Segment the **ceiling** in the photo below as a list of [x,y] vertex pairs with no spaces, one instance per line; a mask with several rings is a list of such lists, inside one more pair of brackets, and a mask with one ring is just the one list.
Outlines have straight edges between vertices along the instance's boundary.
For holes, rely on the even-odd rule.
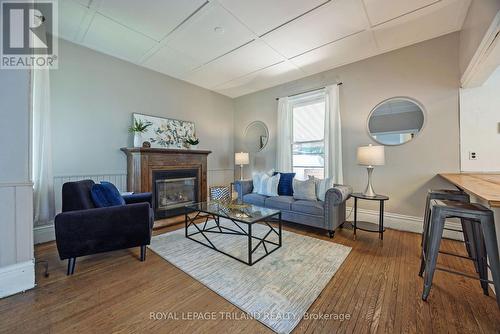
[[449,33],[460,30],[471,0],[224,0],[59,0],[59,36],[64,39],[220,93],[233,98],[277,85]]

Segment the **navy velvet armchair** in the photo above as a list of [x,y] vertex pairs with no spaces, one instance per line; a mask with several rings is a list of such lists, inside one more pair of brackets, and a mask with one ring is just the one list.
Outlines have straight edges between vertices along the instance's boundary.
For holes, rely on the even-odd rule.
[[62,212],[55,217],[55,230],[57,247],[61,261],[68,259],[67,275],[73,275],[77,257],[133,247],[141,247],[141,261],[145,261],[146,251],[146,245],[150,245],[154,216],[151,206],[152,197],[151,193],[146,193],[123,196],[126,205],[96,208],[91,197],[91,189],[94,184],[92,180],[64,183],[62,190]]

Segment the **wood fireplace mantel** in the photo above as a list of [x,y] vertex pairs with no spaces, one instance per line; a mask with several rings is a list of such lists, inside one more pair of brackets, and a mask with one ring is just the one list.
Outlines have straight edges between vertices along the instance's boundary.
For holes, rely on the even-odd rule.
[[129,153],[138,153],[136,152],[145,153],[156,153],[163,154],[167,153],[168,154],[183,154],[187,155],[196,154],[202,154],[207,155],[211,153],[213,151],[205,150],[183,149],[158,148],[137,148],[133,147],[135,148],[121,148],[121,151],[125,152],[128,156]]
[[207,156],[212,152],[207,150],[175,149],[153,148],[120,148],[127,156],[127,185],[128,191],[139,192],[153,192],[154,188],[153,184],[153,173],[156,171],[182,170],[183,169],[197,170],[198,178],[198,202],[205,201],[207,197]]

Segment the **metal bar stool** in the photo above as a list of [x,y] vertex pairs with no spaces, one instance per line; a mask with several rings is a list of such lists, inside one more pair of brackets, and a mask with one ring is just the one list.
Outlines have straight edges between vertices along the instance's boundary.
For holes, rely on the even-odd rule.
[[[425,267],[424,286],[422,296],[422,300],[427,300],[432,285],[432,281],[435,270],[441,270],[471,278],[477,279],[477,277],[436,266],[437,259],[445,222],[446,218],[460,218],[467,224],[471,226],[473,237],[476,242],[474,243],[479,269],[479,279],[484,292],[487,295],[488,283],[493,283],[496,291],[500,291],[500,268],[498,246],[495,229],[493,212],[487,208],[479,204],[445,200],[431,200],[431,214],[429,240],[426,245],[424,252]],[[491,272],[493,277],[493,281],[489,281],[487,275],[487,258],[489,259]],[[497,303],[500,309],[500,292],[496,296]]]
[[[423,260],[423,253],[428,239],[429,231],[429,224],[431,212],[430,207],[430,202],[433,200],[450,200],[468,203],[470,202],[470,198],[468,194],[460,190],[438,189],[440,190],[429,190],[426,199],[424,215],[423,229],[421,243],[422,248],[421,257],[421,265],[419,273],[419,276],[422,276],[424,269],[425,262]],[[474,241],[472,237],[472,230],[470,224],[466,224],[461,220],[462,230],[445,227],[443,229],[463,233],[465,246],[470,259],[475,259],[476,257],[474,252],[475,246],[471,245]],[[474,261],[476,272],[478,272],[477,262]]]

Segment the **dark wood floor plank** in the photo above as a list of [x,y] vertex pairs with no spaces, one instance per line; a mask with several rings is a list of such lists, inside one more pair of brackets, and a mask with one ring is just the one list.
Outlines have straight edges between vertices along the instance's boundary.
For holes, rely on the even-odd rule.
[[[489,318],[490,312],[486,311],[496,303],[494,297],[483,296],[479,281],[460,276],[455,276],[458,285],[463,293],[459,295],[452,295],[455,300],[455,306],[458,312],[462,311],[464,316],[460,317],[464,332],[470,332],[470,328],[475,325],[479,328],[480,332],[487,333],[495,332],[495,326],[491,327],[490,324],[494,324],[495,317]],[[462,271],[475,276],[475,270],[473,264],[470,260],[463,259],[456,257],[449,257],[449,264],[452,270]],[[459,243],[449,243],[450,251],[459,254],[466,256],[467,254],[464,245]],[[471,299],[478,306],[474,308],[471,307]]]
[[416,333],[416,315],[415,311],[416,307],[416,300],[413,298],[414,294],[412,290],[413,283],[412,283],[416,276],[416,271],[411,264],[415,262],[416,258],[413,258],[414,250],[413,252],[415,240],[413,234],[405,233],[403,237],[402,246],[403,248],[401,254],[403,257],[401,263],[399,274],[400,288],[398,292],[398,297],[397,304],[401,306],[400,312],[396,312],[396,323],[395,328],[401,333]]
[[[351,267],[351,278],[345,282],[344,287],[339,292],[338,296],[333,298],[333,303],[331,304],[336,314],[348,314],[351,318],[354,317],[354,305],[352,302],[359,299],[358,295],[364,294],[366,289],[358,290],[358,285],[365,273],[365,268],[370,261],[369,256],[362,256],[357,263],[353,263],[353,267]],[[361,236],[361,237],[365,242],[355,244],[355,251],[361,253],[368,255],[370,250],[371,250],[377,241],[367,235]],[[352,321],[339,321],[335,322],[327,321],[323,321],[322,324],[325,328],[334,331],[344,332],[346,324]],[[318,324],[313,324],[312,328],[318,328]],[[319,309],[315,312],[322,312]]]
[[[369,251],[376,247],[377,240],[375,240],[366,236],[361,236],[363,241],[362,246],[357,249],[366,255],[362,257],[362,261],[357,265],[357,270],[353,272],[344,292],[336,305],[335,309],[348,314],[355,319],[357,313],[355,307],[357,302],[358,302],[363,298],[366,293],[363,283],[363,279],[366,275],[367,270],[366,269],[370,264],[370,260]],[[347,322],[338,322],[338,332],[346,332],[346,327],[351,321]]]
[[[448,314],[450,315],[447,321],[453,323],[453,326],[456,333],[465,333],[470,332],[466,329],[472,324],[471,321],[472,314],[470,308],[467,307],[469,303],[461,303],[460,301],[463,296],[457,295],[453,291],[459,286],[463,286],[463,277],[440,271],[436,271],[436,275],[442,276],[443,281],[447,282],[449,284],[443,284],[443,288],[439,292],[442,296],[443,301],[447,307]],[[458,262],[456,257],[444,254],[439,254],[441,266],[458,271],[468,271],[473,268],[472,263],[468,261],[457,266]],[[453,253],[458,253],[462,255],[467,255],[463,244],[457,243],[443,242],[442,250]],[[460,250],[459,252],[454,246],[455,244],[459,246]]]
[[384,258],[385,265],[381,267],[383,270],[377,273],[382,279],[382,281],[376,297],[376,303],[373,312],[372,320],[370,326],[370,332],[374,333],[378,331],[381,321],[383,312],[384,304],[384,298],[386,298],[386,292],[390,284],[389,278],[390,274],[393,270],[395,263],[394,259],[394,255],[397,250],[400,234],[395,234],[394,237],[389,233],[385,233],[385,242],[387,245],[387,239],[391,240],[391,248],[387,247]]
[[358,320],[355,322],[346,322],[343,324],[346,332],[354,332],[357,326],[363,327],[365,325],[368,329],[374,310],[374,306],[369,309],[368,304],[373,301],[378,291],[380,279],[377,266],[381,265],[380,260],[383,256],[383,250],[390,248],[387,241],[384,246],[384,241],[379,239],[377,234],[372,234],[368,236],[374,238],[372,247],[376,250],[366,255],[368,261],[361,280],[356,289],[356,293],[351,300],[352,317]]
[[380,298],[383,294],[383,288],[386,280],[384,274],[389,270],[390,262],[390,253],[395,245],[394,238],[385,238],[385,240],[378,245],[379,249],[378,255],[373,262],[372,282],[369,286],[369,290],[364,305],[364,309],[360,312],[361,318],[365,320],[360,322],[355,322],[354,332],[364,333],[369,332],[372,325],[376,319],[380,314],[377,314],[377,305],[381,302]]
[[383,290],[383,294],[379,311],[379,317],[374,324],[375,327],[376,324],[376,329],[374,328],[374,332],[383,333],[390,333],[394,332],[394,327],[395,313],[400,305],[396,305],[398,289],[398,275],[400,262],[402,257],[401,255],[402,245],[404,234],[397,234],[397,242],[393,251],[390,256],[392,257],[391,266],[386,277],[386,284]]
[[412,283],[414,291],[413,298],[416,302],[415,312],[416,314],[416,333],[432,333],[431,311],[428,303],[424,302],[421,298],[423,286],[423,278],[419,277],[418,274],[420,267],[421,245],[420,247],[421,239],[421,235],[415,235],[415,242],[417,246],[418,252],[413,255],[413,259],[414,265],[412,272],[414,279]]
[[[78,259],[76,274],[70,278],[65,275],[66,262],[59,260],[54,242],[36,246],[36,259],[49,261],[50,277],[42,277],[43,266],[36,266],[38,288],[0,300],[0,333],[97,333],[104,332],[127,333],[137,332],[160,333],[273,333],[257,320],[246,319],[186,320],[150,320],[150,312],[218,312],[244,315],[242,311],[154,253],[149,251],[146,263],[138,261],[139,249],[122,250]],[[352,240],[352,229],[338,230],[334,239],[330,239],[320,230],[288,224],[284,227],[290,231],[352,247],[351,253],[308,311],[311,314],[348,314],[353,318],[343,321],[316,319],[303,319],[293,333],[376,332],[436,333],[441,332],[476,333],[500,333],[500,314],[493,296],[483,296],[478,282],[462,277],[441,272],[437,272],[431,295],[426,303],[420,299],[423,281],[418,275],[420,243],[419,235],[391,230],[384,233],[384,241],[380,242],[375,234],[359,233],[356,241]],[[473,266],[466,260],[440,256],[439,264],[457,270],[472,272]],[[443,240],[443,249],[464,253],[463,245],[457,241]],[[159,228],[154,234],[165,233],[183,226],[176,225]]]

